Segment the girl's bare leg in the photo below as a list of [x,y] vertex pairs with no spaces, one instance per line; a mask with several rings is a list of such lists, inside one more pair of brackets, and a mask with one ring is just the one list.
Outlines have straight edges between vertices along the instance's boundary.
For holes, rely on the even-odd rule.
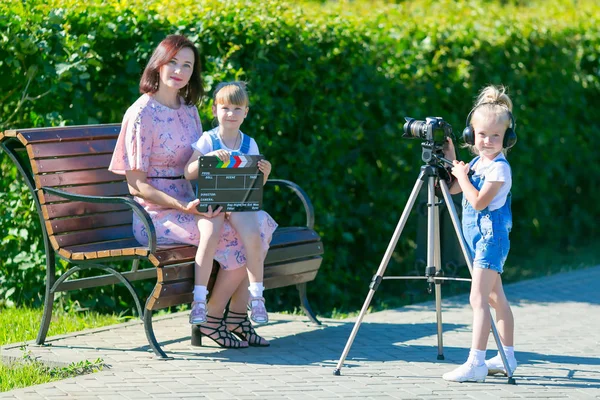
[[490,295],[500,276],[497,271],[480,268],[473,268],[472,283],[470,297],[470,301],[473,311],[473,327],[472,342],[471,349],[486,350],[491,326],[491,314],[488,303]]
[[[501,277],[498,278],[490,294],[489,301],[490,305],[495,309],[496,313],[497,328],[508,365],[513,374],[518,364],[515,357],[514,346],[514,319],[510,305],[504,293]],[[506,367],[499,353],[486,361],[489,374],[503,373],[506,374]]]
[[212,269],[214,255],[215,255],[224,221],[224,215],[220,215],[209,219],[207,218],[198,218],[198,226],[200,237],[195,259],[196,264],[195,269],[195,285],[201,285],[206,286],[208,283]]
[[194,285],[194,300],[192,304],[192,309],[190,313],[189,322],[194,325],[206,323],[208,319],[208,311],[206,307],[207,290],[207,286],[210,276],[212,270],[213,260],[218,244],[224,220],[224,216],[220,215],[213,218],[198,218],[197,222],[200,238],[195,258]]
[[258,213],[254,212],[238,213],[233,212],[229,217],[230,223],[237,232],[246,250],[246,265],[248,273],[250,296],[251,319],[256,323],[268,323],[268,315],[262,295],[264,288],[263,284],[265,252],[263,250],[258,217]]
[[501,341],[504,346],[514,346],[514,317],[509,303],[505,295],[503,288],[501,277],[499,276],[489,296],[489,304],[495,309],[496,313],[497,328]]
[[485,362],[485,354],[491,326],[491,315],[488,302],[490,295],[499,277],[497,272],[489,269],[473,268],[470,301],[473,311],[473,322],[472,343],[471,348],[467,362],[453,370],[443,375],[443,379],[450,381],[460,382],[469,381],[484,382],[488,372],[488,368]]
[[263,264],[265,255],[262,247],[262,243],[260,235],[258,216],[256,212],[234,212],[229,215],[229,221],[238,234],[246,251],[248,277],[250,283],[257,282],[263,282],[264,266]]

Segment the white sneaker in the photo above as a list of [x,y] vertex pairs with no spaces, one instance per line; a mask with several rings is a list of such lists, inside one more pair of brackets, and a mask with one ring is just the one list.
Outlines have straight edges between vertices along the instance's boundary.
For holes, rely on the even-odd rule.
[[480,382],[484,382],[486,377],[488,373],[488,369],[486,365],[476,366],[470,362],[466,362],[454,370],[443,375],[443,379],[449,381],[460,382],[471,381]]
[[[501,358],[500,354],[495,355],[497,356],[485,361],[485,363],[488,369],[488,375],[492,375],[500,373],[506,375],[507,375],[504,365]],[[515,358],[508,358],[508,365],[511,371],[511,377],[516,369],[518,364]]]

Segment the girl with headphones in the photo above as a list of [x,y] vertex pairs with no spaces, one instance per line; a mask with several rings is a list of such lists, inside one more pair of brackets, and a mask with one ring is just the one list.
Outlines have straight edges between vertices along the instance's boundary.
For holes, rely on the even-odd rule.
[[491,325],[490,305],[496,310],[497,326],[509,367],[514,372],[517,364],[514,354],[514,321],[512,312],[502,286],[501,273],[510,248],[509,233],[512,227],[511,200],[510,190],[512,183],[510,166],[505,157],[506,150],[516,143],[515,123],[512,113],[512,102],[503,87],[487,86],[480,93],[467,119],[463,135],[465,143],[476,156],[469,164],[456,160],[455,150],[450,139],[444,155],[454,163],[452,174],[457,178],[450,189],[451,194],[463,192],[462,225],[463,233],[473,260],[473,265],[470,301],[473,311],[473,328],[471,348],[467,361],[456,369],[443,375],[444,380],[460,382],[469,381],[483,382],[488,374],[506,373],[500,354],[486,361],[485,356]]

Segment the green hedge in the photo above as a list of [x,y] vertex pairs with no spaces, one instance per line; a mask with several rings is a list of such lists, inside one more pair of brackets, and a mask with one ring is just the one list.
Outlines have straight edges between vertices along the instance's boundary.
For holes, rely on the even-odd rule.
[[[118,122],[128,105],[136,99],[139,76],[153,48],[167,33],[185,33],[201,47],[205,86],[209,94],[216,83],[225,79],[244,79],[250,82],[252,108],[242,130],[254,136],[274,166],[273,176],[296,181],[311,195],[316,211],[316,228],[325,240],[326,256],[321,272],[309,291],[318,311],[358,308],[365,296],[367,283],[378,266],[422,164],[420,143],[400,138],[404,117],[443,116],[460,135],[466,116],[479,89],[489,83],[508,85],[514,103],[519,143],[508,155],[513,169],[514,248],[518,251],[542,245],[569,246],[600,237],[596,218],[600,214],[597,151],[600,146],[599,123],[594,111],[600,108],[600,12],[593,1],[508,2],[492,1],[416,1],[399,4],[309,3],[294,6],[284,2],[196,1],[179,0],[162,7],[159,1],[136,1],[125,7],[118,1],[79,7],[74,0],[31,0],[0,4],[0,128]],[[39,301],[43,278],[43,249],[35,223],[35,211],[6,155],[2,155],[0,298],[26,303]],[[402,274],[413,269],[416,223],[409,223],[395,252],[391,268]],[[303,221],[301,213],[287,214],[291,198],[268,205],[274,216],[283,223]],[[274,307],[285,308],[297,303],[290,291],[270,295]],[[210,126],[209,100],[200,105],[204,126]]]

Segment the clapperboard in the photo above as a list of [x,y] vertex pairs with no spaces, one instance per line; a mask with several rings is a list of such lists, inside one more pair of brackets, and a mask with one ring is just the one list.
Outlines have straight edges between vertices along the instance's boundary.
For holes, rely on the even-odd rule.
[[254,211],[261,210],[263,195],[263,174],[258,168],[257,162],[265,157],[261,155],[244,155],[240,156],[231,156],[228,162],[224,162],[215,156],[199,156],[199,170],[196,193],[200,203],[196,208],[201,212],[206,212],[210,204],[214,210],[221,206],[225,212]]

